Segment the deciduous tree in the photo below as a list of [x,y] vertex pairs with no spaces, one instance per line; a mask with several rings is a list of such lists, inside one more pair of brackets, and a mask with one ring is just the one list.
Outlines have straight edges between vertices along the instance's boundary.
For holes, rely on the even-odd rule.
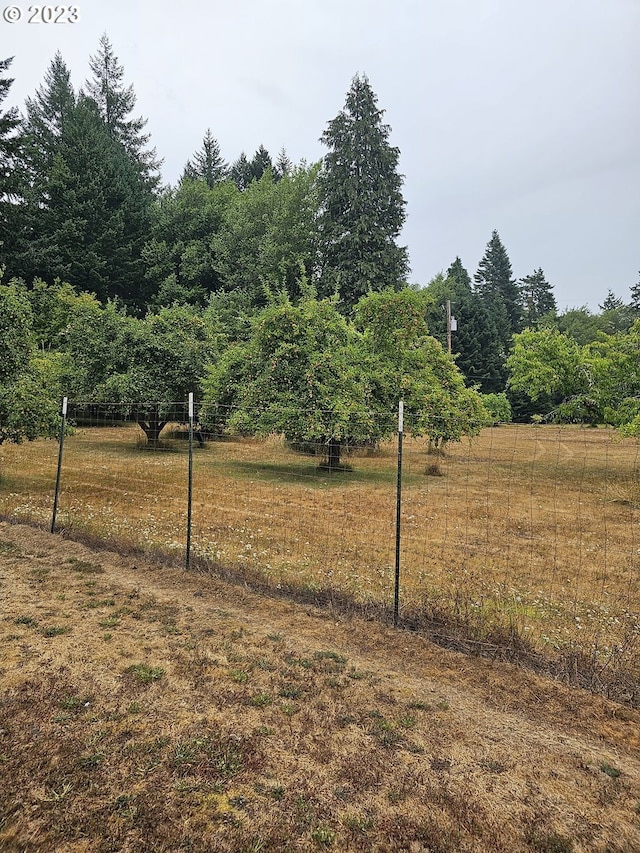
[[216,183],[211,189],[205,181],[184,178],[177,187],[165,190],[152,209],[150,239],[146,242],[142,253],[146,269],[145,276],[150,288],[151,300],[154,306],[170,305],[174,303],[204,305],[210,294],[221,290],[224,286],[224,278],[219,269],[219,262],[214,244],[216,236],[222,227],[227,209],[239,193],[232,182]]
[[7,285],[0,285],[0,378],[0,442],[20,442],[25,439],[31,440],[43,436],[54,436],[59,426],[56,398],[59,390],[55,381],[52,381],[47,359],[36,355],[32,334],[33,316],[24,284],[14,279]]
[[110,302],[105,308],[84,306],[77,312],[68,329],[68,345],[71,358],[71,368],[68,378],[69,391],[86,403],[110,403],[139,424],[151,446],[158,443],[161,432],[168,420],[187,420],[186,403],[189,393],[197,391],[206,366],[215,356],[215,342],[210,328],[199,312],[188,306],[176,306],[162,309],[141,319],[126,315]]
[[268,293],[284,289],[294,301],[300,294],[300,281],[302,277],[312,280],[316,254],[317,167],[301,165],[278,182],[274,181],[271,171],[266,172],[260,180],[255,181],[243,192],[235,195],[225,212],[223,224],[214,240],[217,265],[226,291],[245,291],[254,307],[264,307],[268,300]]
[[458,441],[464,435],[476,435],[486,421],[487,415],[476,390],[465,385],[464,378],[452,358],[435,338],[428,333],[424,309],[428,294],[405,288],[398,293],[390,289],[363,297],[356,307],[355,322],[362,335],[361,347],[366,356],[365,363],[372,389],[372,404],[375,408],[379,434],[386,435],[393,433],[398,400],[403,399],[406,411],[406,429],[416,436],[427,435],[433,448],[450,441]]
[[352,441],[367,441],[377,438],[379,428],[368,405],[368,382],[360,364],[357,333],[338,312],[333,300],[304,299],[296,307],[284,296],[280,301],[265,308],[254,320],[252,334],[248,341],[232,346],[211,370],[204,384],[204,397],[201,417],[205,423],[219,429],[224,422],[230,431],[258,435],[283,434],[288,441],[295,443],[313,443],[324,453],[326,467],[332,471],[340,468],[343,448]]

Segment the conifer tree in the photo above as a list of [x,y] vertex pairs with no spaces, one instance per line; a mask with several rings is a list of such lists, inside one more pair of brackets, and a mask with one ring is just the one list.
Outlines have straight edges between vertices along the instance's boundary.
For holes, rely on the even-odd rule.
[[233,164],[230,171],[230,176],[240,191],[244,191],[250,184],[254,177],[251,165],[243,151],[238,158]]
[[75,106],[76,98],[70,80],[70,72],[58,51],[47,69],[43,84],[37,89],[33,98],[27,98],[25,102],[26,115],[22,122],[20,159],[15,164],[12,180],[16,197],[10,211],[11,227],[7,229],[0,252],[9,277],[16,276],[31,282],[36,276],[46,276],[52,267],[51,247],[45,238],[46,218],[42,213],[47,210],[49,199],[49,176],[61,143],[62,135]]
[[632,306],[625,305],[624,300],[616,295],[610,288],[604,301],[599,307],[602,312],[600,319],[602,329],[605,333],[610,334],[626,331],[630,328],[635,319],[634,312]]
[[250,165],[252,176],[254,180],[259,180],[267,170],[273,170],[273,165],[268,150],[261,144],[256,151]]
[[630,307],[634,314],[639,315],[640,313],[640,276],[638,282],[630,288],[631,298]]
[[66,124],[54,162],[47,179],[47,202],[40,212],[41,221],[37,260],[43,276],[50,280],[58,276],[83,290],[93,292],[101,300],[116,296],[131,306],[143,308],[147,300],[144,291],[144,270],[141,259],[142,246],[147,235],[151,198],[150,189],[122,145],[110,137],[92,99],[81,96]]
[[291,173],[293,166],[292,162],[288,156],[284,146],[280,149],[274,169],[274,178],[277,182],[287,175]]
[[533,326],[546,315],[557,315],[557,304],[553,292],[552,286],[546,279],[542,269],[538,268],[534,273],[520,279],[520,292],[523,309],[523,319],[526,326]]
[[471,291],[471,279],[467,270],[463,265],[459,256],[458,255],[447,270],[446,277],[454,281],[461,287]]
[[432,307],[427,310],[426,317],[430,333],[446,346],[446,334],[445,309],[447,299],[451,302],[452,313],[457,321],[457,329],[452,334],[452,352],[456,359],[456,363],[469,385],[479,385],[483,392],[501,392],[507,377],[503,366],[502,349],[495,324],[479,296],[472,291],[470,275],[457,257],[447,271],[446,276],[438,275],[427,286],[426,291],[432,301]]
[[[16,166],[16,159],[19,152],[20,138],[17,132],[20,122],[17,108],[14,107],[4,112],[0,111],[0,258],[2,249],[11,228],[9,221],[13,206],[8,199],[15,196],[17,190],[15,170]],[[0,76],[0,106],[8,95],[13,79]],[[0,61],[0,75],[4,75],[9,68],[13,58]]]
[[184,176],[188,178],[204,180],[210,189],[214,187],[216,183],[226,180],[229,175],[229,167],[222,158],[218,141],[213,137],[211,130],[207,129],[201,148],[193,156],[193,160],[188,160],[185,167]]
[[[19,148],[19,139],[16,132],[20,124],[20,120],[17,108],[13,107],[3,113],[0,109],[0,199],[8,193],[8,180],[13,166],[13,162]],[[0,77],[0,105],[4,102],[14,81],[13,78]],[[0,61],[0,74],[4,75],[13,61],[13,57]]]
[[624,307],[624,302],[619,296],[618,298],[610,288],[603,303],[598,306],[602,312],[619,310]]
[[115,54],[109,39],[105,32],[100,40],[98,52],[91,58],[89,64],[94,77],[85,83],[87,93],[96,103],[100,114],[111,138],[120,142],[128,153],[138,164],[142,174],[156,187],[158,180],[157,171],[160,165],[155,149],[146,149],[151,134],[142,132],[147,122],[142,117],[130,118],[130,114],[134,109],[136,101],[133,85],[124,86],[124,69]]
[[505,353],[510,349],[512,336],[522,329],[522,306],[519,289],[512,275],[511,263],[497,231],[494,230],[474,277],[475,285],[475,292],[479,295],[494,321]]
[[25,156],[31,179],[36,180],[50,169],[66,124],[76,104],[76,96],[71,83],[70,72],[59,50],[54,56],[45,75],[44,82],[37,90],[33,98],[27,98],[25,102],[26,116],[24,123],[25,147]]
[[395,244],[405,220],[405,202],[401,194],[402,176],[397,173],[399,149],[389,144],[390,127],[382,122],[384,111],[378,108],[376,96],[366,76],[355,76],[347,96],[344,108],[328,125],[320,140],[328,147],[320,177],[321,211],[321,274],[319,294],[323,296],[338,292],[344,308],[349,309],[366,293],[390,287],[400,289],[408,272],[407,250]]

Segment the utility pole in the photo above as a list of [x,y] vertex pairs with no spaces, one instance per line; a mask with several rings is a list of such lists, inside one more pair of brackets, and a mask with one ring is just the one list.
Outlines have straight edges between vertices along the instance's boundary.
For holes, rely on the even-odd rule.
[[447,343],[448,353],[451,354],[452,350],[452,339],[451,335],[452,331],[457,331],[457,322],[456,318],[451,316],[451,303],[448,299],[446,303],[447,323]]

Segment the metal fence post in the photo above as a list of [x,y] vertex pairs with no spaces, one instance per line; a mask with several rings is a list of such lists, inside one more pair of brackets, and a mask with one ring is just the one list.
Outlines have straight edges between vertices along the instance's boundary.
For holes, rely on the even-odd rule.
[[396,515],[396,540],[395,563],[394,615],[394,627],[397,627],[399,618],[399,598],[400,576],[400,556],[401,534],[401,500],[402,478],[402,453],[403,431],[403,401],[400,399],[398,410],[398,447],[397,480]]
[[189,393],[188,406],[189,427],[188,446],[188,487],[187,510],[187,527],[186,550],[185,568],[189,571],[190,565],[191,539],[192,513],[192,491],[193,469],[193,449],[194,405],[194,397],[193,392]]
[[61,412],[61,424],[59,438],[59,448],[57,470],[52,517],[50,532],[54,534],[56,521],[59,494],[63,453],[64,438],[66,430],[67,402],[68,403],[67,397],[63,397]]

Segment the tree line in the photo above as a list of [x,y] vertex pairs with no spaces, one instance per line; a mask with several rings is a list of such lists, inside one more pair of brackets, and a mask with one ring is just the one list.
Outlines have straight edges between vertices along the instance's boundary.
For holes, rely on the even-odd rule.
[[[337,464],[344,443],[380,440],[392,429],[390,415],[401,392],[409,403],[411,429],[437,442],[457,438],[498,417],[564,416],[563,403],[584,393],[576,385],[537,384],[522,378],[521,355],[545,341],[574,342],[582,354],[582,376],[592,351],[631,335],[640,310],[640,282],[627,305],[610,291],[597,315],[582,307],[559,314],[552,288],[541,267],[517,280],[497,230],[493,232],[472,280],[459,258],[424,286],[408,285],[408,251],[397,243],[406,215],[397,149],[367,76],[354,76],[343,107],[320,136],[327,152],[321,162],[292,164],[283,147],[274,161],[264,145],[227,163],[210,129],[174,187],[160,185],[160,162],[141,117],[135,117],[136,96],[106,34],[89,63],[91,75],[77,92],[62,56],[56,53],[39,88],[23,107],[1,111],[11,86],[10,59],[0,61],[0,335],[3,357],[0,372],[0,440],[31,438],[54,430],[56,402],[62,392],[84,400],[117,402],[156,441],[165,419],[163,407],[196,389],[202,402],[201,418],[217,428],[255,434],[282,433],[292,442],[315,441],[326,447],[329,464]],[[446,350],[445,304],[450,304],[458,321],[451,356]],[[597,410],[601,419],[611,410],[611,399]]]

